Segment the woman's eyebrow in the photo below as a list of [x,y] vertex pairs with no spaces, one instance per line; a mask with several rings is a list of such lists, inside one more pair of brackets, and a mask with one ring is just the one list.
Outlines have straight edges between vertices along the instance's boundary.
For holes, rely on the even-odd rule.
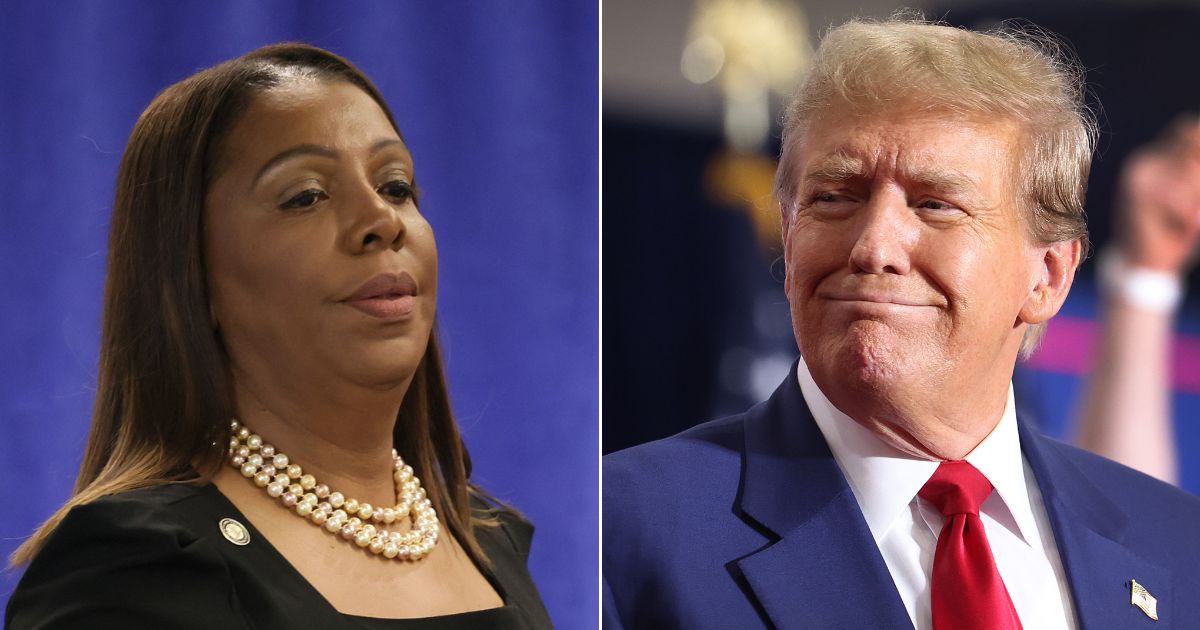
[[[339,158],[339,152],[327,146],[305,143],[284,150],[269,159],[259,170],[252,181],[251,187],[257,186],[258,182],[268,171],[291,158],[301,155],[314,155],[334,159]],[[403,141],[395,138],[385,138],[375,142],[369,149],[369,154],[374,154],[386,148],[394,146],[404,147]]]
[[374,154],[386,148],[393,146],[398,146],[404,149],[404,143],[400,140],[396,138],[385,138],[375,142],[369,149],[369,154]]
[[328,147],[314,144],[300,144],[282,151],[274,156],[265,163],[259,170],[252,181],[252,187],[256,186],[261,178],[270,170],[285,161],[299,155],[314,155],[334,159],[338,157],[338,152]]

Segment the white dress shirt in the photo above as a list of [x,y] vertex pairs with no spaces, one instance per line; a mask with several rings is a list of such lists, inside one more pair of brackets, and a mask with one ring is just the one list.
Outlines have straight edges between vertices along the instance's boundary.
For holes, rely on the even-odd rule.
[[[937,509],[916,495],[937,469],[939,462],[920,459],[899,451],[834,407],[815,383],[802,359],[796,374],[808,406],[852,490],[916,630],[931,630],[931,578],[936,542],[945,519]],[[1006,407],[995,429],[965,458],[991,482],[995,490],[982,505],[980,516],[999,571],[1025,630],[1048,629],[1073,630],[1077,627],[1070,593],[1037,482],[1021,452],[1011,384]]]

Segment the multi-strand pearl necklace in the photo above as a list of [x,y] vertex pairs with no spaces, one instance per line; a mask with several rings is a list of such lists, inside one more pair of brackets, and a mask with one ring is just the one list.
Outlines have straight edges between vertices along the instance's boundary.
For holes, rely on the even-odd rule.
[[[304,473],[301,467],[238,421],[233,419],[229,455],[229,463],[269,495],[299,516],[373,553],[391,559],[416,561],[426,556],[436,544],[440,528],[437,515],[413,471],[393,449],[394,470],[393,476],[397,489],[398,504],[393,507],[378,508],[336,492],[331,492],[327,485],[318,483],[313,475]],[[410,528],[405,532],[385,530],[386,525],[401,524],[410,520]]]

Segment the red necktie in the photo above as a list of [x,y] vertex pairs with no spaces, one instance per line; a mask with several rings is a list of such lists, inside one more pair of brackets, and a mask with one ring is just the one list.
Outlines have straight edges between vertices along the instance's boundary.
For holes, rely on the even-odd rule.
[[978,470],[965,461],[947,461],[942,463],[920,492],[920,496],[941,511],[946,520],[937,541],[932,576],[932,616],[934,630],[974,628],[982,630],[1020,630],[1022,626],[994,561],[979,514],[980,507],[994,487]]

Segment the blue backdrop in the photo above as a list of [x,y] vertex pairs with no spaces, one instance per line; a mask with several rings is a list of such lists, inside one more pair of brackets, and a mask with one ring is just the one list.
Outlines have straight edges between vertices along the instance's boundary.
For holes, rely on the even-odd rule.
[[[440,318],[454,404],[476,466],[476,480],[523,511],[538,525],[530,565],[553,620],[561,628],[595,627],[597,604],[598,162],[598,19],[596,2],[214,2],[52,2],[2,0],[0,9],[0,435],[0,553],[6,555],[69,495],[84,442],[94,390],[107,227],[118,160],[136,117],[160,89],[198,70],[270,42],[300,40],[331,49],[355,62],[378,84],[394,111],[416,161],[424,194],[422,208],[439,236]],[[17,573],[0,577],[0,607],[16,584]]]

